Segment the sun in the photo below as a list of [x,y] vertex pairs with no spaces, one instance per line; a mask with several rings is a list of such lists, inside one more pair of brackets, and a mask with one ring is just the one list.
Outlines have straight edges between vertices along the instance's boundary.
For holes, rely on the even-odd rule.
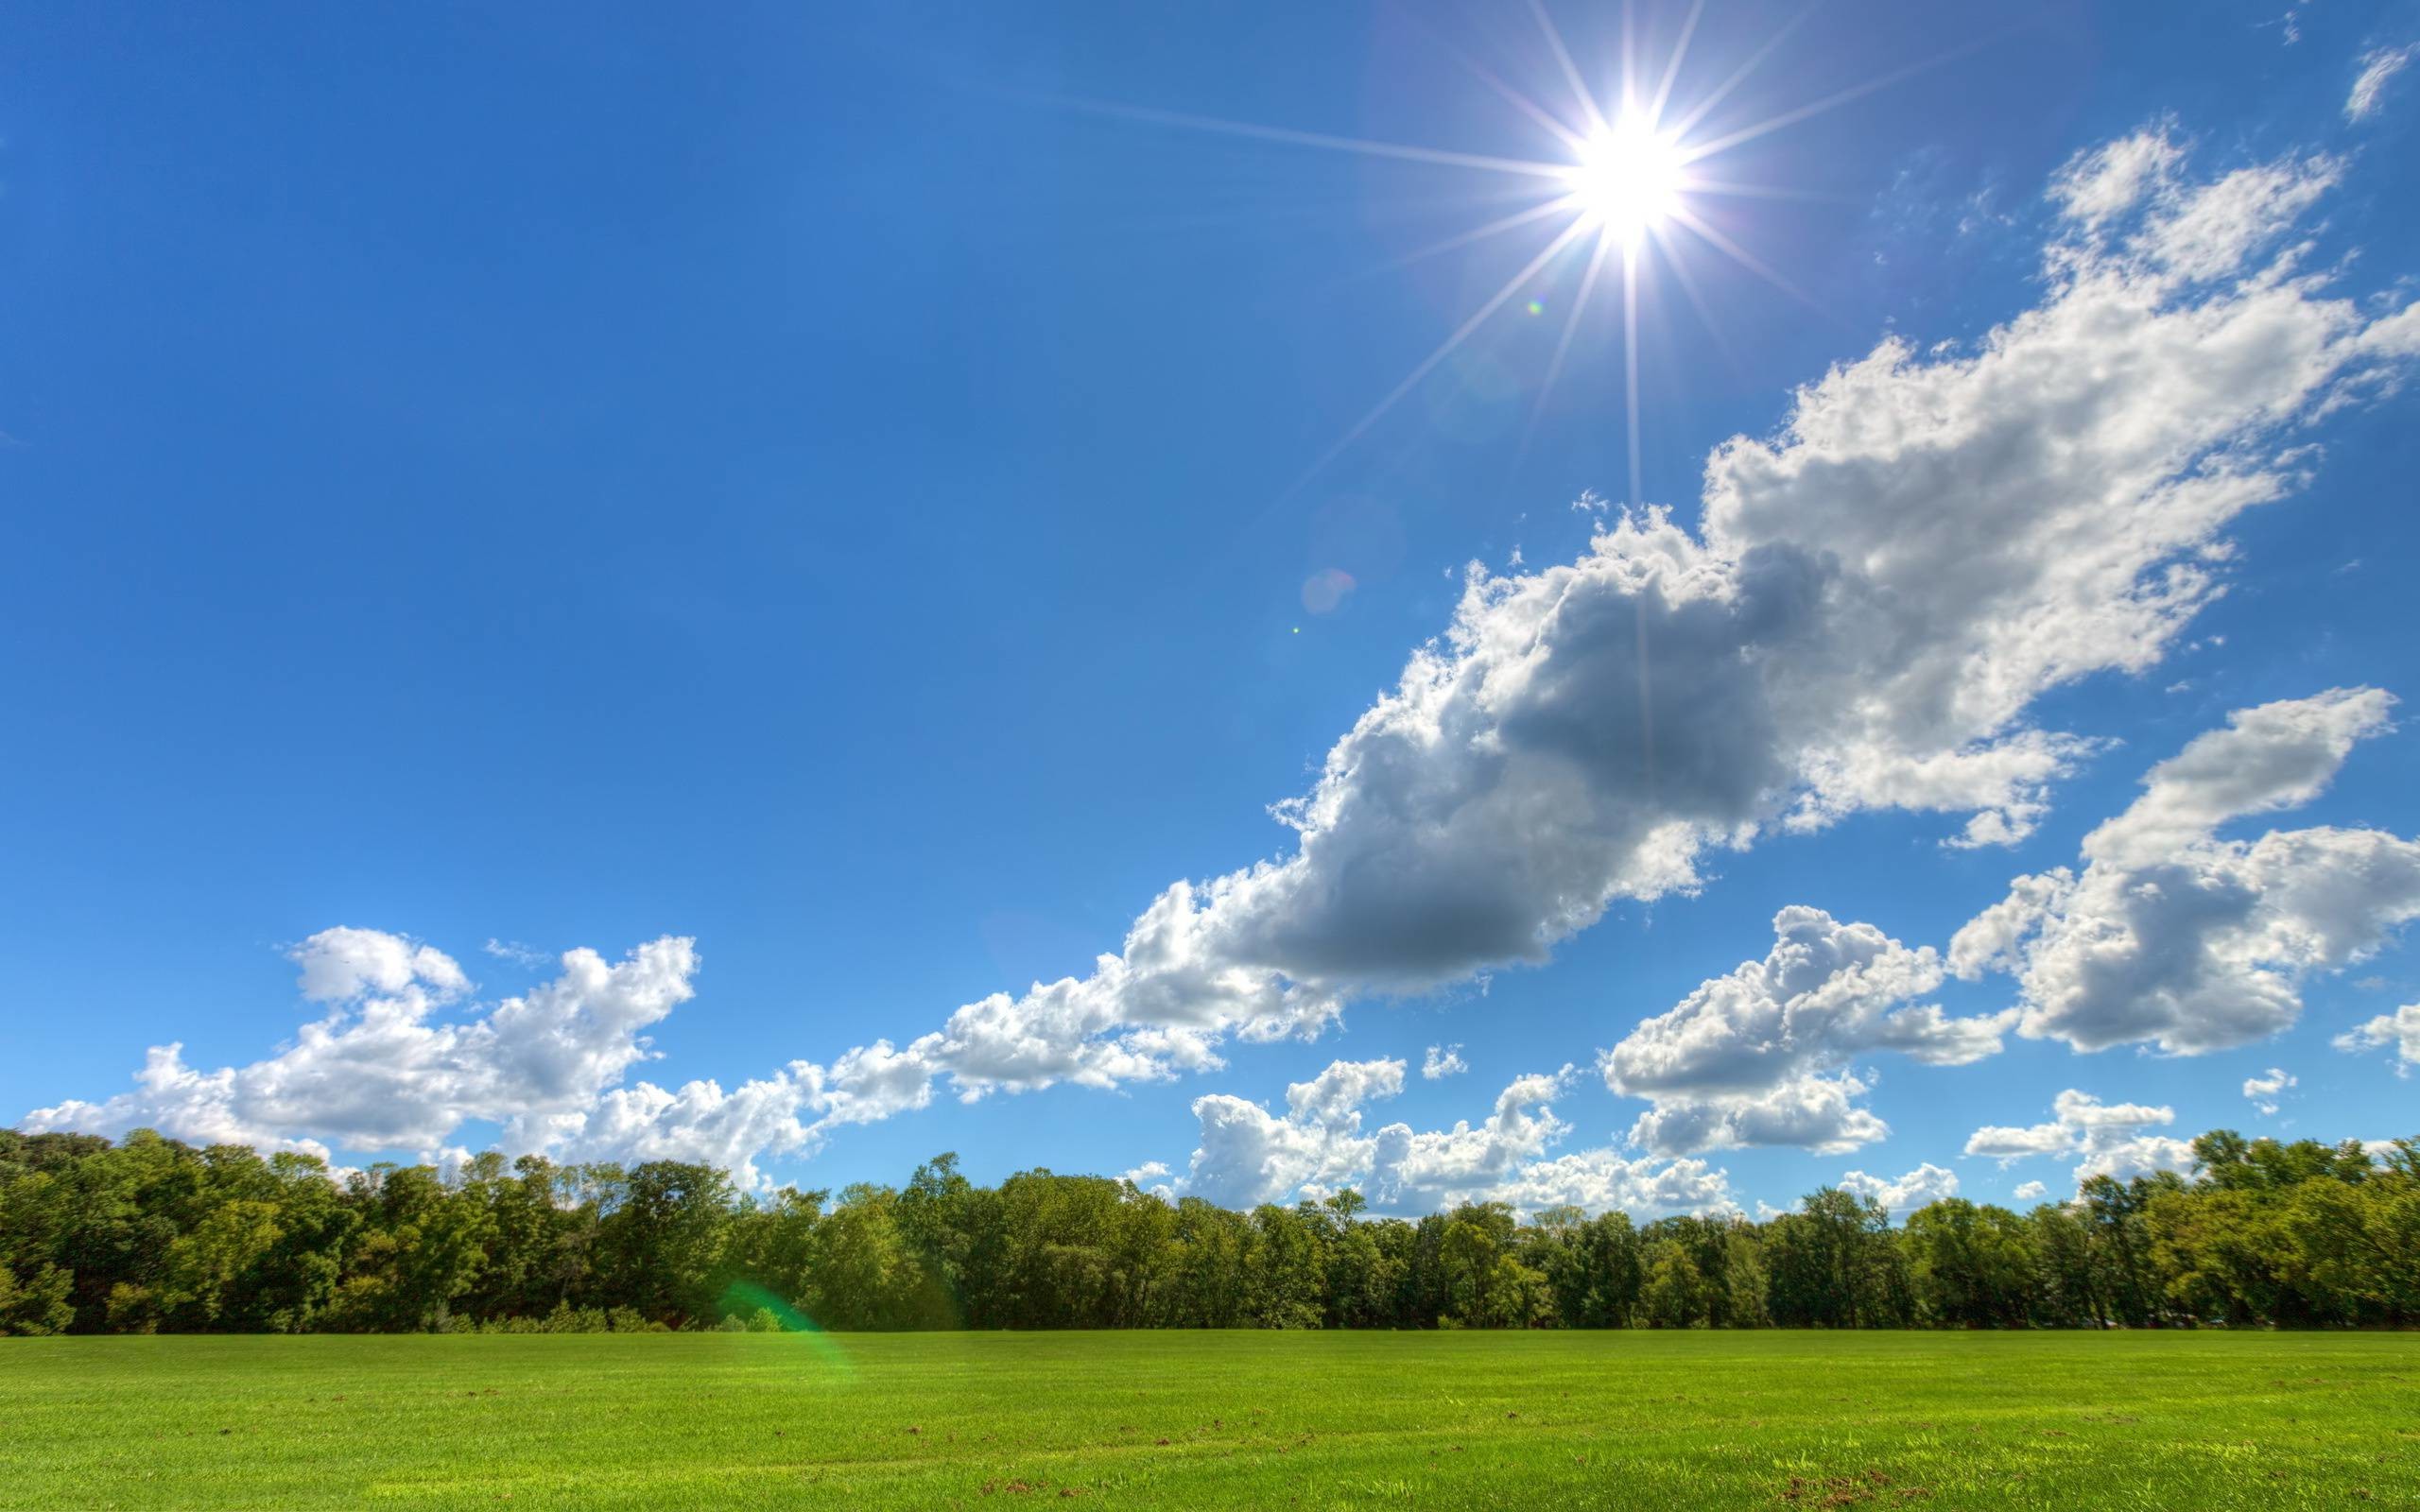
[[1677,142],[1660,133],[1642,116],[1627,114],[1581,143],[1577,162],[1566,173],[1574,202],[1585,217],[1623,243],[1634,243],[1643,233],[1667,222],[1680,207],[1687,185],[1685,152]]
[[[1516,471],[1602,284],[1618,301],[1629,502],[1642,501],[1640,310],[1660,299],[1665,273],[1712,323],[1689,264],[1710,249],[1810,307],[1823,308],[1784,272],[1769,265],[1731,233],[1738,215],[1720,206],[1742,198],[1827,198],[1796,184],[1741,181],[1732,151],[1983,45],[1985,38],[1736,127],[1715,114],[1816,8],[1761,37],[1720,82],[1701,94],[1683,87],[1685,68],[1706,0],[1693,0],[1660,65],[1635,45],[1626,0],[1617,69],[1593,83],[1550,17],[1547,0],[1527,0],[1547,55],[1561,77],[1560,98],[1536,98],[1473,58],[1461,60],[1543,135],[1537,155],[1522,157],[1353,137],[1101,102],[1069,101],[1076,108],[1176,128],[1490,175],[1500,181],[1473,203],[1512,204],[1505,213],[1392,260],[1387,268],[1515,234],[1534,248],[1526,260],[1312,462],[1280,497],[1289,497],[1338,458],[1509,305],[1536,318],[1561,294],[1562,326],[1533,388],[1529,420],[1512,464]],[[1577,265],[1577,281],[1553,282]]]

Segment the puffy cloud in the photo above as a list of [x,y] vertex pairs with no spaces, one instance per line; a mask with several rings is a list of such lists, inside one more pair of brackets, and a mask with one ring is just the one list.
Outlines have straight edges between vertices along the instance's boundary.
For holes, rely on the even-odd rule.
[[1699,1160],[1628,1160],[1605,1148],[1548,1156],[1569,1130],[1550,1104],[1573,1081],[1571,1070],[1518,1077],[1499,1093],[1489,1117],[1476,1126],[1464,1120],[1446,1129],[1418,1130],[1400,1121],[1365,1134],[1362,1112],[1368,1103],[1399,1094],[1405,1079],[1403,1061],[1335,1062],[1313,1080],[1289,1086],[1282,1116],[1242,1098],[1212,1093],[1194,1101],[1201,1135],[1184,1185],[1194,1194],[1236,1207],[1325,1194],[1354,1184],[1382,1205],[1423,1211],[1470,1201],[1499,1200],[1527,1210],[1568,1204],[1599,1211],[1616,1207],[1640,1213],[1715,1211],[1732,1207],[1725,1175]]
[[2242,1084],[2242,1094],[2254,1103],[2256,1109],[2264,1116],[2273,1116],[2278,1111],[2282,1093],[2299,1084],[2296,1077],[2281,1069],[2273,1067],[2259,1074],[2246,1079]]
[[2026,1181],[2014,1189],[2014,1197],[2019,1201],[2037,1201],[2048,1194],[2048,1189],[2046,1183],[2037,1179]]
[[2174,1123],[2173,1108],[2133,1104],[2104,1104],[2093,1095],[2070,1089],[2056,1095],[2051,1122],[2027,1126],[1984,1126],[1974,1131],[1963,1147],[1966,1155],[1996,1158],[2002,1165],[2034,1156],[2080,1160],[2075,1173],[2079,1181],[2098,1174],[2123,1179],[2160,1169],[2187,1169],[2194,1160],[2189,1143],[2146,1131]]
[[287,952],[288,957],[302,967],[297,986],[305,1000],[320,1003],[345,1003],[372,993],[400,994],[416,988],[433,1002],[446,1001],[469,990],[470,983],[458,963],[442,952],[406,937],[379,931],[341,926],[320,931]]
[[1884,1121],[1855,1103],[1868,1084],[1848,1067],[1854,1057],[1889,1050],[1928,1064],[1961,1065],[1997,1052],[2014,1013],[1969,1019],[1949,1018],[1936,1005],[1910,1003],[1940,986],[1945,971],[1931,947],[1910,949],[1868,923],[1840,923],[1819,909],[1791,905],[1773,919],[1774,943],[1767,956],[1703,983],[1671,1010],[1643,1022],[1599,1060],[1607,1085],[1617,1093],[1653,1100],[1631,1131],[1633,1142],[1668,1155],[1753,1144],[1788,1144],[1836,1153],[1886,1137]]
[[1165,1162],[1153,1160],[1145,1162],[1122,1173],[1122,1178],[1139,1189],[1167,1202],[1174,1202],[1175,1194],[1170,1168]]
[[[607,1121],[636,1147],[655,1138],[715,1143],[713,1114],[788,1139],[925,1105],[939,1079],[964,1099],[1067,1082],[1102,1088],[1212,1068],[1228,1040],[1317,1035],[1354,995],[1426,990],[1505,963],[1535,963],[1616,903],[1696,888],[1707,851],[1883,807],[1962,816],[1962,844],[2003,843],[2028,833],[2085,740],[2027,722],[2039,695],[2095,673],[2150,668],[2222,584],[2226,526],[2245,510],[2292,492],[2311,463],[2302,423],[2390,383],[2420,347],[2420,305],[2375,316],[2301,266],[2291,225],[2338,177],[2335,163],[2292,157],[2197,183],[2171,134],[2154,129],[2077,159],[2052,186],[2063,217],[2043,259],[2042,301],[1966,347],[1919,349],[1895,337],[1796,392],[1777,431],[1728,440],[1706,460],[1697,531],[1655,510],[1605,521],[1579,559],[1532,571],[1469,571],[1450,624],[1333,746],[1310,789],[1274,810],[1294,833],[1290,853],[1201,882],[1170,885],[1090,973],[967,1004],[933,1031],[745,1084],[789,1110],[765,1124],[719,1111],[738,1093],[694,1082],[659,1103],[634,1087]],[[1829,1125],[1862,1138],[1847,1072],[1780,1084],[1709,1143]],[[306,1126],[396,1138],[449,1129],[450,1092],[402,1117],[280,1107]],[[415,993],[458,991],[408,960]],[[399,1039],[441,1029],[406,1011]]]
[[1308,1187],[1322,1194],[1369,1168],[1375,1143],[1360,1133],[1363,1103],[1398,1094],[1403,1087],[1404,1061],[1385,1059],[1360,1062],[1336,1061],[1313,1080],[1288,1087],[1286,1114],[1279,1116],[1243,1098],[1213,1093],[1194,1100],[1201,1142],[1192,1157],[1187,1184],[1192,1194],[1223,1205],[1242,1207],[1276,1200]]
[[2420,843],[2381,832],[2327,827],[2267,833],[2253,840],[2219,840],[2213,831],[2229,820],[2306,803],[2327,786],[2355,743],[2387,729],[2393,699],[2377,689],[2338,690],[2239,712],[2148,773],[2140,799],[2083,840],[2084,868],[2018,878],[2007,898],[1958,931],[1947,956],[1951,969],[1968,979],[1995,970],[2014,973],[2020,986],[2020,1034],[2062,1040],[2082,1051],[2146,1040],[2171,1054],[2197,1054],[2244,1043],[2287,1027],[2302,1008],[2298,981],[2312,971],[2339,969],[2366,957],[2420,910]]
[[436,1022],[431,1015],[469,987],[456,962],[429,946],[375,931],[340,927],[317,934],[292,950],[305,1000],[331,1005],[326,1017],[302,1026],[292,1044],[263,1061],[205,1072],[184,1066],[180,1044],[152,1048],[134,1090],[96,1104],[73,1101],[29,1113],[25,1126],[117,1133],[145,1125],[188,1140],[244,1142],[265,1148],[329,1144],[358,1150],[402,1149],[433,1152],[467,1120],[502,1124],[508,1143],[533,1148],[565,1119],[581,1120],[598,1107],[599,1095],[649,1054],[644,1031],[690,996],[698,961],[692,940],[668,936],[642,946],[615,964],[586,949],[565,953],[562,976],[463,1022]]
[[2407,66],[2420,47],[2408,45],[2397,48],[2379,48],[2371,50],[2360,58],[2361,69],[2348,94],[2343,109],[2346,120],[2357,122],[2367,118],[2379,107],[2383,92],[2388,82]]
[[2338,1037],[2333,1041],[2337,1049],[2355,1053],[2375,1049],[2391,1048],[2396,1053],[2403,1070],[2420,1061],[2420,1004],[2402,1005],[2390,1014],[2379,1015]]
[[1425,1079],[1435,1080],[1465,1073],[1469,1068],[1461,1054],[1462,1047],[1460,1043],[1444,1046],[1432,1045],[1427,1048],[1424,1060],[1421,1074]]
[[[2149,668],[2221,586],[2229,522],[2299,486],[2310,459],[2294,428],[2393,373],[2420,345],[2420,313],[2371,316],[2300,268],[2295,246],[2260,260],[2338,177],[2333,161],[2292,157],[2194,182],[2172,133],[2152,129],[2077,158],[2052,185],[2062,229],[2044,253],[2046,298],[1964,351],[1889,341],[1798,392],[1777,433],[1725,442],[1706,461],[1699,532],[1652,510],[1607,520],[1578,561],[1498,575],[1473,566],[1450,625],[1332,747],[1312,788],[1273,811],[1296,833],[1290,855],[1164,892],[1094,972],[972,1004],[908,1051],[968,1096],[1069,1081],[1100,1085],[1206,1066],[1223,1038],[1316,1034],[1355,994],[1426,990],[1505,963],[1533,963],[1616,902],[1696,888],[1707,849],[1742,845],[1772,826],[1812,827],[1876,806],[1966,815],[1959,843],[2010,842],[2036,824],[2048,788],[2090,743],[2025,722],[2039,694],[2100,671]],[[1773,1093],[1767,1124],[1806,1123],[1806,1093],[1838,1108],[1849,1095],[1839,1083]],[[1180,1035],[1180,1056],[1132,1038],[1138,1031]]]
[[1859,1197],[1873,1200],[1893,1214],[1902,1214],[1958,1194],[1960,1183],[1955,1172],[1926,1162],[1896,1179],[1877,1177],[1859,1171],[1849,1171],[1838,1183],[1841,1189]]

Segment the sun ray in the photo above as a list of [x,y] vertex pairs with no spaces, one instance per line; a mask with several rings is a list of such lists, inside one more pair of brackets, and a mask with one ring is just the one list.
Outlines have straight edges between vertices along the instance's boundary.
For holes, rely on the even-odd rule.
[[1572,307],[1565,319],[1518,444],[1511,470],[1516,473],[1526,455],[1539,421],[1564,364],[1566,356],[1615,239],[1600,232],[1585,269]]
[[1741,83],[1792,33],[1810,17],[1822,4],[1822,0],[1809,0],[1808,4],[1771,35],[1724,82],[1696,103],[1683,119],[1669,129],[1674,137],[1683,138]]
[[1640,407],[1637,325],[1637,249],[1634,245],[1623,247],[1623,338],[1625,373],[1626,446],[1629,490],[1626,501],[1634,507],[1643,504],[1643,465],[1640,454]]
[[1517,174],[1551,179],[1566,174],[1567,164],[1461,152],[1244,123],[1150,108],[1080,99],[1064,99],[1059,102],[1070,109],[1200,131],[1380,158]]
[[1672,219],[1690,230],[1734,260],[1836,325],[1844,325],[1838,315],[1824,306],[1794,283],[1743,248],[1722,232],[1685,208],[1682,207],[1673,211]]
[[[1419,18],[1414,23],[1439,49],[1507,103],[1537,132],[1537,145],[1558,161],[1465,151],[1243,122],[1151,108],[1062,98],[1060,105],[1143,123],[1333,152],[1494,174],[1495,182],[1461,198],[1475,223],[1345,278],[1388,272],[1567,217],[1528,262],[1473,311],[1270,504],[1293,496],[1356,444],[1512,299],[1584,235],[1594,240],[1531,401],[1511,465],[1517,474],[1592,313],[1606,308],[1597,292],[1619,255],[1624,469],[1631,504],[1644,499],[1644,375],[1654,363],[1643,352],[1643,331],[1666,332],[1655,320],[1669,296],[1659,271],[1668,267],[1735,372],[1740,367],[1699,278],[1708,247],[1837,326],[1846,324],[1783,272],[1735,239],[1709,202],[1723,199],[1858,204],[1862,198],[1724,174],[1715,160],[1733,150],[1984,46],[2024,25],[2013,23],[1959,47],[1713,136],[1696,134],[1812,18],[1823,0],[1806,0],[1709,90],[1678,108],[1677,95],[1709,6],[1691,0],[1666,53],[1657,17],[1638,14],[1638,0],[1620,0],[1617,38],[1608,39],[1601,26],[1582,36],[1606,91],[1596,91],[1545,0],[1526,0],[1536,33],[1571,97],[1566,110],[1549,80],[1533,94]],[[1607,40],[1618,41],[1617,60],[1592,57]]]
[[1693,194],[1720,197],[1754,198],[1847,205],[1862,205],[1870,202],[1866,198],[1783,186],[1758,184],[1734,180],[1711,180],[1691,174],[1688,182],[1689,191]]
[[1780,128],[1793,125],[1971,53],[2009,33],[2014,27],[2003,27],[1983,37],[1888,72],[1874,78],[1706,142],[1692,144],[1685,151],[1685,160],[1693,162],[1746,143]]
[[1575,219],[1470,316],[1456,330],[1304,472],[1284,492],[1293,494],[1323,470],[1428,374],[1545,266],[1585,232],[1585,222]]
[[1660,121],[1704,7],[1704,0],[1693,0],[1654,95],[1646,111],[1647,119],[1652,124]]
[[1426,259],[1484,240],[1570,209],[1570,195],[1562,195],[1475,228],[1463,231],[1347,277],[1356,279],[1399,269]]
[[1662,264],[1670,270],[1696,312],[1702,324],[1722,356],[1729,371],[1743,383],[1746,379],[1746,369],[1730,339],[1717,319],[1685,257],[1678,255],[1669,227],[1658,226],[1650,231],[1663,254]]
[[1493,91],[1550,134],[1568,150],[1576,152],[1584,146],[1585,137],[1502,77],[1461,50],[1441,42],[1440,46]]
[[1538,23],[1549,47],[1584,113],[1592,135],[1606,132],[1609,127],[1592,91],[1588,88],[1542,0],[1529,0],[1530,11]]

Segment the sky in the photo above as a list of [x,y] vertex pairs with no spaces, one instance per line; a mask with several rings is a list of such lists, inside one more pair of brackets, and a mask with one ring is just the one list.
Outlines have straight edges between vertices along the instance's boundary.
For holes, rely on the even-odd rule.
[[0,1113],[19,1125],[306,1149],[345,1166],[497,1147],[569,1160],[710,1160],[753,1189],[895,1180],[943,1149],[981,1180],[1041,1165],[1240,1205],[1359,1188],[1385,1212],[1472,1200],[1754,1213],[1841,1181],[1898,1211],[1945,1194],[2015,1204],[2185,1161],[2204,1128],[2331,1140],[2419,1134],[2420,977],[2405,936],[2420,906],[2415,522],[2420,6],[2354,3],[1965,7],[1562,2],[1547,6],[655,8],[34,8],[0,44]]

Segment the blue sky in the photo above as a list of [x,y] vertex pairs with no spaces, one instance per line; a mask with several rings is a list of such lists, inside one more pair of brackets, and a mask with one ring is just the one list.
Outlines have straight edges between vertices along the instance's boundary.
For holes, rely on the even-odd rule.
[[[1674,223],[1641,240],[1634,389],[1614,270],[1573,323],[1593,233],[1538,270],[1374,420],[1363,420],[1579,211],[1429,251],[1536,198],[1538,177],[1271,139],[1288,131],[1558,164],[1573,155],[1509,96],[1589,129],[1547,32],[1516,7],[1110,8],[343,12],[299,7],[35,10],[0,45],[0,1109],[29,1124],[311,1143],[347,1161],[503,1143],[576,1158],[683,1154],[811,1186],[889,1178],[950,1147],[978,1177],[1046,1164],[1248,1201],[1354,1180],[1408,1211],[1465,1194],[1660,1207],[1777,1203],[1852,1169],[2011,1201],[2022,1183],[2157,1162],[2206,1126],[2367,1139],[2410,1132],[2420,979],[2402,942],[2420,823],[2411,741],[2381,699],[2312,703],[2332,688],[2420,692],[2408,587],[2419,216],[2410,189],[2420,8],[2045,7],[2015,26],[1933,6],[1708,6],[1673,77],[1667,125],[1769,49],[1684,138],[1704,144],[1822,105],[1704,159],[1686,210],[1753,263]],[[1767,1032],[1692,990],[1766,954],[1793,905],[1889,941],[1861,1019]],[[1550,18],[1590,95],[1618,115],[1624,57],[1651,93],[1690,9],[1558,5]],[[2203,824],[2081,850],[2187,743],[2274,704],[2201,765],[2287,774],[2228,805],[2175,783]],[[2056,867],[2082,877],[1996,965],[1968,922]],[[1156,976],[1126,937],[1181,878],[1182,959]],[[1445,714],[1404,701],[1407,658],[1461,624],[1435,652]],[[1670,541],[1616,530],[1624,503],[1668,506]],[[176,1042],[183,1072],[138,1089],[146,1049]],[[2211,908],[2126,916],[2147,888]],[[1428,1046],[1460,1046],[1460,1074],[1422,1075]],[[2125,1116],[2052,1115],[2071,1089]],[[1937,1003],[1964,1031],[1884,1018]]]

